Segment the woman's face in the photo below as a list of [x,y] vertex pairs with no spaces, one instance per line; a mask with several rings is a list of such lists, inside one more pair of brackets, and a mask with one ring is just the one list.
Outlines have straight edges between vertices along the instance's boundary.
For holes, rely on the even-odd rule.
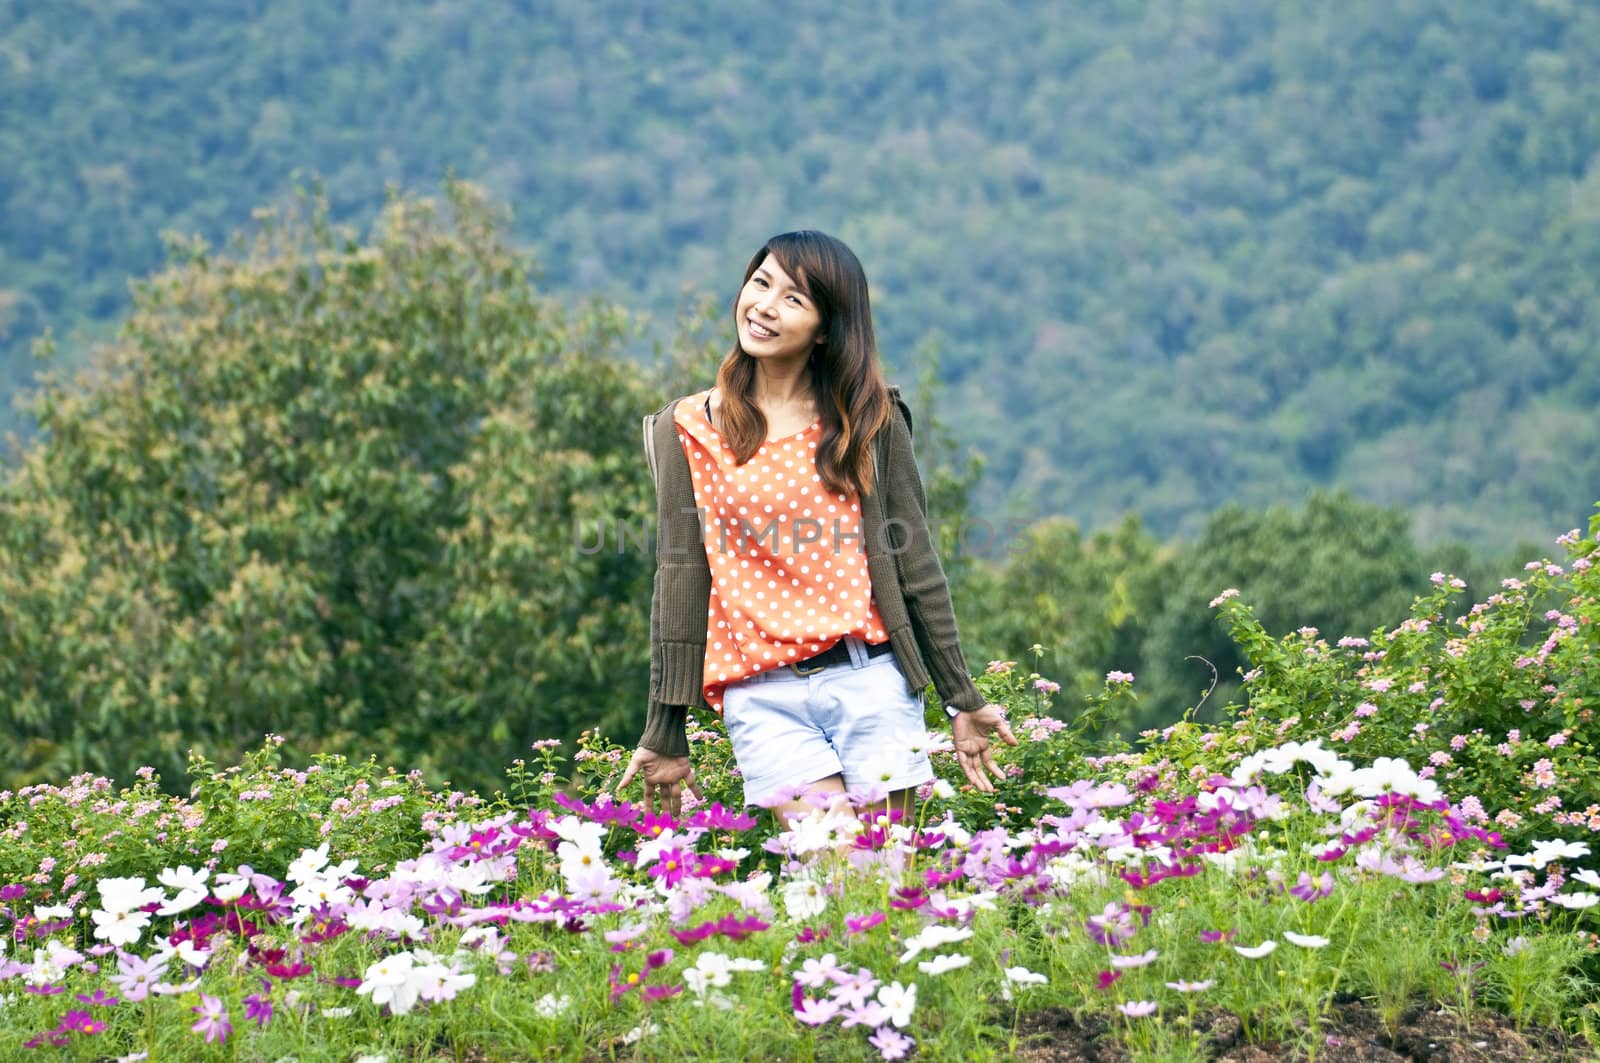
[[746,353],[761,360],[807,359],[819,338],[821,320],[812,300],[769,253],[743,286],[736,301],[736,323],[741,346]]

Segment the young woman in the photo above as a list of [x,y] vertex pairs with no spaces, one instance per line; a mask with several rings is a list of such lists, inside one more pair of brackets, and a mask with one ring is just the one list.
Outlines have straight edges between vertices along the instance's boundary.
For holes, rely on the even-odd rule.
[[966,670],[946,580],[927,528],[924,490],[912,450],[910,413],[878,365],[866,280],[858,259],[841,241],[813,230],[775,235],[752,259],[733,305],[737,343],[719,367],[715,387],[675,400],[644,420],[645,443],[658,493],[657,566],[651,617],[651,678],[646,729],[619,786],[641,776],[647,809],[679,814],[684,785],[699,796],[684,730],[687,706],[704,704],[722,713],[750,804],[770,804],[785,816],[809,811],[808,796],[887,789],[890,803],[907,810],[916,787],[931,780],[921,692],[931,680],[952,720],[957,760],[973,787],[992,793],[990,735],[1016,745],[1000,706],[987,703]]

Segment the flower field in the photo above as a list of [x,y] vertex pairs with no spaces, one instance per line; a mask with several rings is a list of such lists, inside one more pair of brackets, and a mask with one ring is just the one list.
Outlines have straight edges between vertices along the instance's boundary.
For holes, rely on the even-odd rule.
[[[1314,741],[1264,750],[1188,788],[1134,755],[1085,764],[1085,778],[1047,789],[1045,812],[1029,823],[969,830],[933,795],[919,823],[871,823],[821,808],[786,832],[763,832],[756,818],[712,802],[671,821],[624,802],[555,795],[549,805],[488,815],[458,795],[429,795],[390,775],[375,787],[347,765],[222,776],[266,806],[301,804],[317,773],[338,776],[354,792],[397,791],[357,812],[380,836],[411,820],[421,843],[401,859],[352,837],[297,850],[277,874],[207,854],[176,866],[119,847],[110,823],[168,820],[167,839],[208,837],[197,806],[84,780],[11,798],[102,833],[58,840],[90,870],[118,860],[117,875],[53,877],[59,860],[3,887],[11,950],[3,965],[6,1056],[32,1048],[89,1058],[397,1059],[475,1053],[487,1058],[741,1057],[780,1043],[793,1058],[964,1058],[1013,1051],[1022,1017],[1046,1006],[1104,1013],[1134,1057],[1205,1058],[1195,1016],[1218,1007],[1240,1017],[1249,1039],[1317,1054],[1334,997],[1356,993],[1393,1018],[1421,997],[1450,1005],[1465,1023],[1481,1007],[1544,1025],[1573,1014],[1589,995],[1579,975],[1595,940],[1583,928],[1600,890],[1585,844],[1550,840],[1513,853],[1400,760],[1356,768]],[[357,808],[349,799],[334,799],[323,825]]]
[[[1219,1015],[1236,1023],[1238,1041],[1282,1057],[1342,1059],[1337,1007],[1360,1000],[1390,1033],[1419,1006],[1465,1032],[1487,1015],[1516,1028],[1557,1030],[1577,1059],[1593,1041],[1599,876],[1577,801],[1594,783],[1582,701],[1594,676],[1593,571],[1547,563],[1525,583],[1457,617],[1443,576],[1402,628],[1330,646],[1306,631],[1268,640],[1231,595],[1216,603],[1257,662],[1252,702],[1213,726],[1186,720],[1129,747],[1090,742],[1097,711],[1135,694],[1134,677],[1113,672],[1100,699],[1065,722],[1051,714],[1051,681],[993,661],[979,684],[1009,706],[1021,747],[1000,752],[1008,777],[994,796],[962,788],[950,754],[934,750],[939,775],[908,822],[825,807],[781,830],[766,810],[742,810],[726,737],[713,725],[691,734],[706,800],[689,799],[679,820],[652,814],[613,792],[625,751],[592,733],[570,753],[547,741],[510,769],[506,793],[484,796],[429,789],[419,776],[333,757],[286,766],[279,737],[228,769],[194,758],[188,796],[167,795],[149,771],[126,787],[90,776],[0,794],[0,1058],[333,1060],[698,1058],[923,1059],[1007,1058],[1032,1051],[1041,1014],[1093,1027],[1107,1059],[1213,1058]],[[1490,680],[1529,692],[1502,706]],[[1483,708],[1515,713],[1514,739]],[[852,794],[863,811],[885,795]]]

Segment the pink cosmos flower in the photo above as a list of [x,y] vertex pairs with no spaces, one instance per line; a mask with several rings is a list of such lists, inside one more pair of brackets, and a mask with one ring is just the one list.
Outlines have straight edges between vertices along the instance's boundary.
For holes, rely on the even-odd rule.
[[201,1003],[191,1008],[193,1012],[199,1014],[200,1018],[191,1026],[192,1031],[203,1035],[207,1042],[224,1043],[233,1030],[231,1023],[222,1001],[218,998],[202,993]]
[[888,1025],[883,1025],[868,1039],[870,1044],[879,1051],[883,1060],[897,1060],[905,1057],[915,1044],[914,1040]]
[[863,933],[885,922],[886,916],[883,911],[879,910],[864,916],[859,916],[850,915],[846,917],[846,934],[851,935]]
[[830,998],[813,998],[801,996],[794,1010],[795,1018],[806,1025],[815,1026],[823,1025],[838,1015],[840,1011],[839,1005]]

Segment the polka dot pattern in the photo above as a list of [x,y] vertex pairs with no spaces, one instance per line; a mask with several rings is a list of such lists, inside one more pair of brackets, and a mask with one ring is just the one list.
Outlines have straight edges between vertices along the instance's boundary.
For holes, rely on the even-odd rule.
[[829,492],[815,469],[815,456],[822,434],[820,421],[797,433],[764,442],[750,461],[740,467],[706,416],[709,389],[681,400],[674,409],[677,432],[688,460],[696,503],[703,515],[705,546],[712,579],[702,688],[707,704],[720,712],[726,685],[825,651],[849,634],[875,644],[889,638],[871,591],[858,494]]

